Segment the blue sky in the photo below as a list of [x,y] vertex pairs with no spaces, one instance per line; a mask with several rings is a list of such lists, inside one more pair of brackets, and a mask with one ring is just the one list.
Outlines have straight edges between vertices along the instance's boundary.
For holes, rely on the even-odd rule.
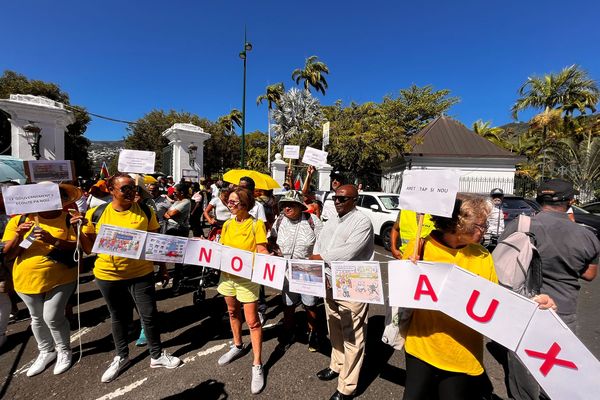
[[[235,108],[241,109],[242,87],[242,60],[237,56],[243,45],[244,24],[254,47],[248,57],[247,131],[266,130],[266,105],[256,106],[255,100],[269,84],[283,81],[287,88],[292,87],[291,72],[312,55],[318,55],[330,68],[329,89],[324,97],[318,96],[322,103],[381,101],[385,94],[397,95],[399,89],[415,84],[448,89],[462,100],[449,113],[469,127],[476,119],[491,120],[494,126],[510,122],[510,108],[517,96],[517,90],[528,76],[555,72],[572,63],[580,64],[595,80],[600,80],[600,70],[598,18],[600,7],[597,2],[531,1],[344,1],[182,1],[66,1],[23,0],[3,3],[2,9],[3,46],[0,52],[0,70],[12,69],[31,78],[54,82],[71,95],[71,103],[85,106],[90,112],[126,120],[135,120],[153,109],[189,111],[214,120]],[[117,140],[126,134],[125,125],[94,119],[86,133],[91,140]]]

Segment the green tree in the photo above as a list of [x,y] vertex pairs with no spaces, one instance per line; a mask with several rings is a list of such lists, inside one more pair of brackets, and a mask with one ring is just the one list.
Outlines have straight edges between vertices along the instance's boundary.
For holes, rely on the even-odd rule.
[[308,90],[300,90],[292,88],[281,96],[279,105],[277,109],[273,110],[272,115],[274,123],[273,127],[273,131],[275,135],[275,142],[280,146],[287,144],[292,144],[299,145],[303,148],[307,146],[317,146],[320,139],[318,133],[323,121],[323,115],[322,108],[318,100],[312,96]]
[[504,129],[497,127],[492,127],[490,121],[483,122],[482,120],[478,120],[473,124],[472,128],[475,133],[484,138],[501,147],[507,148],[506,140],[504,138]]
[[241,154],[241,138],[234,132],[234,125],[241,126],[241,112],[235,109],[228,114],[219,118],[209,131],[211,138],[205,142],[204,153],[204,171],[207,176],[217,176],[225,172],[230,169],[239,167]]
[[268,109],[271,110],[276,107],[277,107],[279,103],[281,98],[285,92],[284,84],[281,82],[267,86],[266,93],[261,95],[257,97],[257,105],[261,105],[263,101],[267,101],[268,105]]
[[[74,160],[77,174],[88,178],[92,173],[88,155],[88,148],[91,142],[83,136],[91,119],[85,109],[79,106],[72,106],[67,93],[62,91],[58,85],[40,80],[30,80],[26,77],[13,71],[6,70],[0,78],[0,98],[9,98],[10,94],[26,94],[45,97],[64,104],[66,108],[74,112],[75,122],[67,127],[65,135],[65,159]],[[4,150],[4,154],[10,154],[11,132],[11,127],[8,114],[0,110],[0,151]]]
[[310,56],[305,61],[304,68],[295,69],[292,73],[292,78],[298,86],[301,80],[303,83],[304,89],[310,91],[311,87],[325,95],[325,92],[328,88],[328,84],[325,75],[329,73],[329,70],[327,66],[324,62],[318,60],[318,56]]
[[257,131],[247,134],[246,138],[247,154],[247,163],[246,168],[269,174],[271,173],[267,169],[267,145],[268,137],[266,133],[260,131]]

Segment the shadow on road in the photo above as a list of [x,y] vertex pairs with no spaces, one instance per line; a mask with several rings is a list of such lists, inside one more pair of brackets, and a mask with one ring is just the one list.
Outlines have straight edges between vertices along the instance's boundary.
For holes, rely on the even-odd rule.
[[223,400],[228,399],[228,395],[225,389],[225,384],[215,380],[211,379],[203,382],[193,388],[189,389],[177,394],[162,398],[162,400],[196,399],[211,400]]
[[9,342],[22,342],[21,347],[18,352],[12,365],[8,372],[0,390],[0,400],[4,397],[16,370],[18,366],[22,359],[23,354],[29,340],[32,335],[31,327],[28,327],[25,331],[15,334],[11,335]]

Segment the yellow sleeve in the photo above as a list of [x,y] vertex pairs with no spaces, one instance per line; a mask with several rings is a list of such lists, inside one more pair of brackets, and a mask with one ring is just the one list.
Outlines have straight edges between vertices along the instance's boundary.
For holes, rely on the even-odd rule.
[[148,223],[148,231],[154,231],[159,229],[160,228],[160,224],[159,224],[155,213],[152,207],[148,207],[150,211],[151,214],[150,219]]
[[416,241],[417,240],[413,239],[408,242],[404,251],[402,255],[402,259],[409,259],[409,258],[412,254],[414,250],[414,248]]
[[255,242],[257,244],[266,244],[267,242],[266,231],[266,227],[263,221],[261,220],[256,220]]
[[82,232],[86,234],[95,234],[96,232],[95,226],[93,225],[92,220],[92,216],[97,207],[88,210],[85,215],[85,219],[87,220],[87,224],[82,227]]
[[18,226],[18,222],[21,216],[22,215],[16,215],[11,218],[7,224],[2,238],[2,242],[7,242],[12,240],[16,237],[18,236],[17,231]]

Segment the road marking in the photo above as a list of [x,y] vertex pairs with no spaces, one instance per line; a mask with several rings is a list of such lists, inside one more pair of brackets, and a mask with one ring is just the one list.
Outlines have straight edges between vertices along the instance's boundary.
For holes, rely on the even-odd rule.
[[213,346],[203,351],[198,352],[196,355],[188,357],[182,360],[184,364],[186,364],[195,361],[196,358],[199,357],[205,356],[216,352],[222,350],[222,349],[227,347],[227,343],[221,343],[223,344]]
[[125,386],[103,396],[98,398],[97,400],[109,400],[121,396],[142,385],[148,378],[146,377],[129,385]]
[[375,251],[376,254],[383,256],[390,259],[394,259],[394,257],[390,256],[386,254],[385,254]]
[[81,337],[86,334],[90,332],[94,327],[85,327],[75,333],[70,337],[70,342],[73,343],[79,339]]
[[13,374],[13,376],[26,372],[31,366],[34,362],[36,360],[31,360],[31,361],[27,363],[20,368],[16,370]]

